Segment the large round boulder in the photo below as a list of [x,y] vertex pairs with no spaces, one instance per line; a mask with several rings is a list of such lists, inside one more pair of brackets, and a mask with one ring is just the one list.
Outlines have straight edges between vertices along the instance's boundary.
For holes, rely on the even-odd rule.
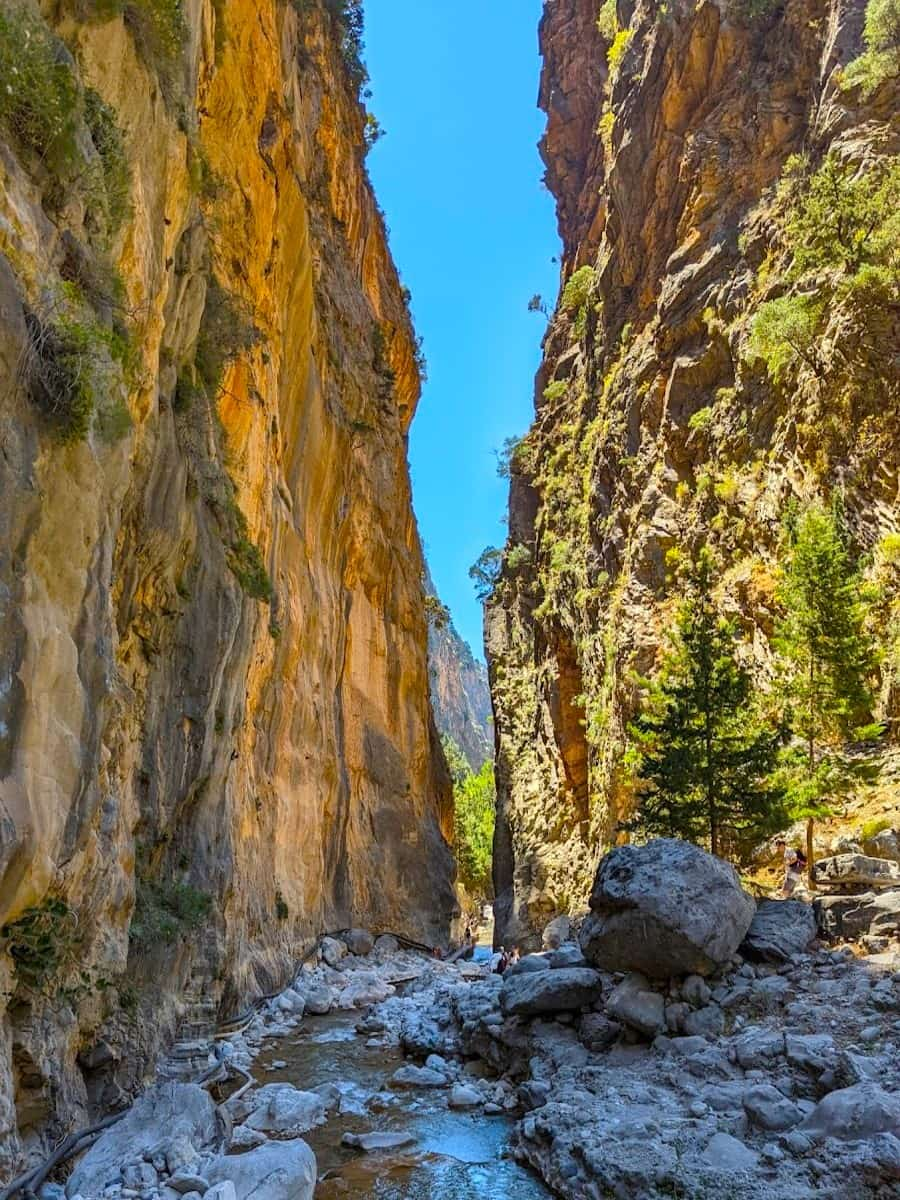
[[636,972],[660,979],[689,974],[707,975],[728,962],[746,935],[755,911],[755,901],[742,890],[736,871],[729,864],[688,843],[673,839],[659,839],[642,846],[623,845],[608,852],[599,865],[590,899],[591,912],[581,928],[581,945],[586,959],[607,971]]
[[502,1011],[509,1015],[535,1016],[547,1013],[576,1010],[597,1000],[601,993],[601,976],[591,969],[563,968],[561,969],[532,972],[504,978],[500,999]]

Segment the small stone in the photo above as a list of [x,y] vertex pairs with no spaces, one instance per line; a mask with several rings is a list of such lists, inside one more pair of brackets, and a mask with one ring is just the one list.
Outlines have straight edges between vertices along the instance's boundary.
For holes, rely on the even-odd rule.
[[372,1132],[360,1134],[345,1132],[341,1140],[341,1144],[368,1153],[374,1152],[395,1150],[414,1144],[416,1140],[414,1135],[407,1133]]
[[448,1102],[449,1107],[456,1109],[466,1109],[482,1106],[483,1098],[478,1090],[465,1084],[457,1083],[452,1086]]

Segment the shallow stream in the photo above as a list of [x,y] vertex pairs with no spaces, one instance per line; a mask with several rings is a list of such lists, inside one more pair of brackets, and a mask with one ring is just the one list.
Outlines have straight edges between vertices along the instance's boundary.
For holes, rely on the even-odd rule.
[[[447,1107],[447,1089],[390,1089],[390,1075],[405,1062],[399,1046],[367,1046],[367,1038],[356,1033],[360,1012],[343,1012],[305,1019],[301,1031],[284,1038],[267,1041],[254,1066],[259,1083],[285,1082],[306,1090],[328,1083],[338,1084],[345,1095],[344,1106],[358,1111],[331,1114],[327,1124],[303,1136],[316,1154],[320,1181],[315,1200],[545,1200],[552,1195],[537,1178],[504,1154],[514,1122],[507,1116],[486,1116],[480,1111],[456,1111]],[[340,1145],[346,1131],[408,1133],[417,1139],[409,1148],[384,1154],[366,1154]],[[383,1093],[383,1102],[366,1107],[364,1101],[374,1093]],[[288,1065],[272,1070],[269,1064],[280,1059]]]

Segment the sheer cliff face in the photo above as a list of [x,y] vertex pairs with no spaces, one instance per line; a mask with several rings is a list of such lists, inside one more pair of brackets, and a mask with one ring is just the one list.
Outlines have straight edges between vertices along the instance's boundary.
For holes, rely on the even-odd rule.
[[[428,652],[430,689],[436,724],[440,734],[450,737],[462,751],[472,770],[477,772],[492,753],[492,740],[490,732],[491,704],[486,665],[475,659],[470,646],[464,641],[450,620],[429,621]],[[428,573],[425,584],[427,594],[436,596],[436,587]]]
[[[785,4],[671,3],[665,6],[623,2],[598,25],[595,0],[547,0],[541,34],[545,63],[541,99],[549,118],[543,150],[564,244],[564,291],[546,336],[534,425],[514,456],[508,543],[503,570],[485,618],[498,747],[498,819],[495,849],[498,937],[527,940],[553,912],[583,906],[595,860],[631,807],[621,763],[625,730],[636,703],[634,673],[651,673],[675,597],[671,567],[679,552],[708,539],[722,564],[720,603],[741,620],[756,667],[765,675],[774,614],[775,552],[787,503],[841,495],[852,533],[896,598],[896,570],[878,550],[879,540],[898,528],[898,313],[896,280],[854,290],[827,261],[799,284],[790,274],[777,188],[789,156],[804,151],[812,172],[830,151],[848,172],[878,172],[900,149],[896,77],[864,92],[843,70],[862,50],[864,6],[855,0],[790,0]],[[790,362],[776,383],[749,345],[754,318],[766,301],[805,290],[820,301],[814,356],[784,351]],[[883,707],[896,715],[897,691],[886,666]]]
[[[404,441],[420,392],[413,330],[363,164],[363,122],[338,25],[319,4],[190,0],[174,57],[147,65],[161,34],[137,18],[166,6],[125,5],[125,17],[91,19],[92,4],[57,5],[55,30],[70,49],[78,96],[93,87],[123,132],[128,212],[105,240],[77,173],[60,189],[47,158],[12,137],[0,149],[0,859],[1,980],[9,1003],[0,1023],[0,1164],[42,1135],[52,1139],[131,1085],[176,1023],[175,999],[188,983],[228,1011],[284,978],[313,933],[357,921],[433,940],[446,935],[453,907],[452,861],[442,830],[452,823],[450,788],[429,705],[421,556],[410,496]],[[74,433],[70,410],[86,379],[94,412],[90,429]],[[79,116],[73,155],[93,170],[99,153]],[[43,950],[28,940],[34,919],[49,934]]]

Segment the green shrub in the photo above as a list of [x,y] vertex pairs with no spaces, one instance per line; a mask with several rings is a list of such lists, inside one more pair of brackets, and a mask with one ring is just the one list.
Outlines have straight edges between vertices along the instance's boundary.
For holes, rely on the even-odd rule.
[[566,380],[554,380],[544,389],[543,394],[544,398],[549,401],[555,401],[560,399],[567,394],[568,384]]
[[123,140],[114,109],[105,102],[95,90],[88,88],[85,93],[84,106],[85,121],[101,163],[101,185],[99,198],[104,206],[107,234],[114,234],[120,227],[130,211],[130,172]]
[[798,275],[828,267],[839,267],[854,273],[864,265],[885,262],[896,246],[900,232],[900,162],[884,160],[863,171],[844,164],[833,151],[827,155],[816,170],[810,172],[808,160],[796,155],[787,161],[778,197],[788,210],[784,224],[785,240],[793,256],[793,274]]
[[58,898],[50,898],[40,905],[29,909],[15,921],[0,927],[0,943],[11,958],[15,969],[17,982],[34,991],[43,991],[48,983],[74,961],[79,943],[78,922],[75,914],[64,901]]
[[875,818],[864,823],[859,832],[859,840],[864,843],[870,841],[876,837],[878,833],[892,828],[892,822],[886,818]]
[[866,11],[864,30],[865,52],[849,65],[843,75],[843,82],[848,85],[861,85],[863,96],[868,96],[883,82],[900,74],[900,0],[869,0]]
[[145,949],[162,944],[170,944],[201,925],[209,913],[212,905],[212,897],[187,883],[159,883],[138,879],[136,887],[135,906],[129,933],[131,943]]
[[824,307],[824,301],[813,295],[788,295],[762,304],[755,315],[748,344],[749,354],[763,361],[771,378],[777,382],[781,380],[787,370],[801,359],[818,371],[815,342]]
[[167,102],[172,104],[179,90],[178,72],[187,38],[187,30],[184,15],[183,0],[125,0],[122,9],[124,21],[134,41],[137,53],[145,65],[156,74]]
[[212,399],[219,392],[227,363],[258,343],[260,335],[244,303],[225,289],[213,275],[208,282],[206,301],[195,353],[195,365],[198,378]]
[[63,45],[30,7],[14,3],[0,10],[0,121],[19,151],[36,157],[57,177],[63,179],[71,174],[80,157],[76,137],[81,104],[77,80],[70,64],[71,58]]
[[610,72],[614,73],[618,71],[633,37],[633,31],[629,29],[622,29],[617,32],[607,52],[607,60]]
[[515,572],[526,567],[532,563],[532,557],[530,549],[524,543],[517,543],[508,548],[505,554],[505,565],[509,571]]
[[712,406],[705,406],[692,414],[688,422],[689,428],[692,432],[701,433],[707,432],[710,428],[713,422],[714,415]]
[[235,502],[233,509],[233,518],[236,528],[226,555],[228,565],[244,592],[250,597],[268,604],[273,598],[274,590],[259,548],[250,539],[245,517]]
[[601,35],[607,42],[612,42],[616,35],[618,27],[616,5],[616,0],[604,0],[597,17],[596,24]]
[[595,272],[593,267],[585,265],[574,272],[565,285],[562,296],[561,305],[565,311],[571,312],[581,309],[586,303],[595,282]]
[[289,915],[289,908],[280,890],[277,890],[275,900],[275,913],[278,920],[282,921],[287,919]]

